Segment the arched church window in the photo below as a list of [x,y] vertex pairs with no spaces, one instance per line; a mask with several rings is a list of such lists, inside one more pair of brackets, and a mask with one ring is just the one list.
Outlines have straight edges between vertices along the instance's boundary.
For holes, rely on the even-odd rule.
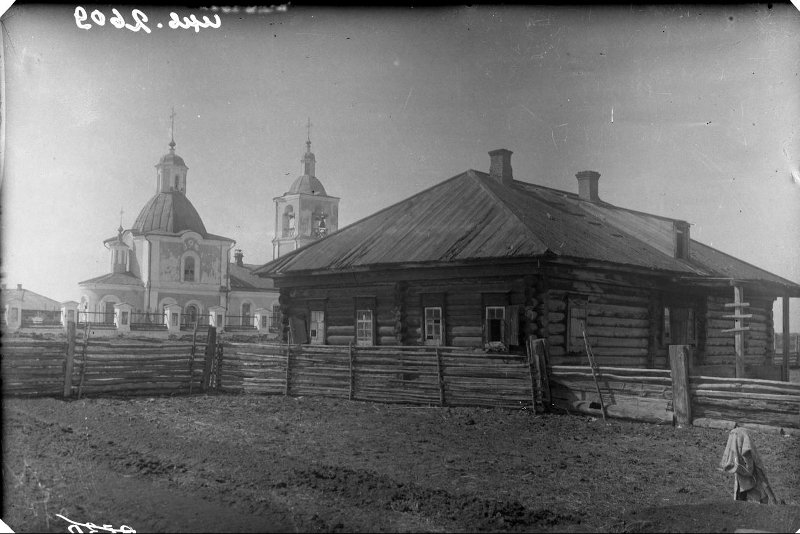
[[285,208],[283,216],[282,237],[290,237],[295,234],[296,226],[296,221],[293,206],[290,205]]
[[175,190],[179,190],[179,180],[180,176],[176,174],[174,180],[174,188]]
[[246,302],[241,305],[241,326],[251,326],[251,306],[249,302]]
[[188,256],[184,258],[183,281],[186,282],[191,282],[195,281],[195,260],[193,256]]

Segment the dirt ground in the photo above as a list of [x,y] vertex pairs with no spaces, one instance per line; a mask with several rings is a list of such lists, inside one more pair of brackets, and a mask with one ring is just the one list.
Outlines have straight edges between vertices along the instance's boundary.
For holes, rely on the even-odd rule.
[[139,532],[223,531],[330,532],[455,532],[462,531],[619,532],[732,532],[738,527],[791,533],[800,529],[800,437],[756,432],[752,433],[776,494],[786,505],[770,506],[732,501],[732,477],[716,470],[726,443],[726,430],[661,426],[572,415],[536,415],[528,410],[420,407],[305,397],[226,395],[177,397],[83,399],[75,402],[52,399],[5,399],[3,403],[3,520],[16,532],[43,531],[64,532],[69,524],[56,513],[76,522],[128,526]]

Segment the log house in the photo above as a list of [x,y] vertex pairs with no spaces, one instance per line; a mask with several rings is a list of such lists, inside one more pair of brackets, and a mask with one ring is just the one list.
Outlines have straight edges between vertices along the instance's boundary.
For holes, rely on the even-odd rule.
[[[577,194],[514,180],[508,149],[490,151],[490,173],[469,170],[258,268],[257,275],[273,278],[280,291],[286,340],[334,345],[437,345],[473,348],[480,351],[523,352],[527,335],[547,339],[552,365],[586,365],[584,330],[599,365],[668,369],[670,344],[693,345],[694,365],[724,365],[739,362],[756,365],[769,363],[774,352],[772,306],[776,298],[800,297],[800,286],[692,239],[688,222],[616,207],[599,199],[599,172],[579,171]],[[734,304],[734,291],[744,295],[744,303]]]

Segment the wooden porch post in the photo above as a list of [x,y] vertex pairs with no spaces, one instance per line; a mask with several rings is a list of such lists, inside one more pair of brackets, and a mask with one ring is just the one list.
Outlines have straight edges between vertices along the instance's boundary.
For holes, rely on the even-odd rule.
[[782,381],[789,382],[789,367],[790,345],[790,322],[789,299],[789,295],[784,295],[782,298],[782,314],[783,350],[782,370],[781,371]]

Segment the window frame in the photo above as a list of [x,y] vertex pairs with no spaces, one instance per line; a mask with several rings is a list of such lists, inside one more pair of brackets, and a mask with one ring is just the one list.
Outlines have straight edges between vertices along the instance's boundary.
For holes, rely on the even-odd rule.
[[[193,251],[187,251],[181,258],[180,282],[196,283],[200,281],[199,270],[199,256]],[[192,268],[191,272],[192,278],[187,280],[187,265],[191,259]]]
[[[445,333],[444,310],[443,306],[437,306],[423,306],[423,344],[429,346],[443,346],[445,343]],[[434,317],[429,319],[428,314],[429,309],[431,311],[438,311],[438,318]],[[438,337],[435,332],[434,332],[432,337],[429,338],[429,325],[434,331],[438,329]]]
[[[484,308],[484,312],[485,344],[489,346],[497,345],[499,343],[506,345],[507,330],[506,325],[507,316],[506,316],[507,306],[501,305],[486,305]],[[496,321],[499,320],[500,328],[500,339],[496,340],[492,338],[492,323],[489,321]],[[499,310],[502,314],[502,317],[490,317],[490,312]]]
[[[355,336],[356,346],[375,346],[374,339],[375,339],[374,332],[374,313],[371,308],[355,309]],[[369,319],[361,319],[358,314],[369,314]],[[369,334],[368,339],[366,336],[360,337],[362,331],[366,334]],[[360,327],[362,325],[369,325],[362,330]]]
[[[309,310],[309,342],[313,345],[322,345],[326,344],[325,310],[321,309],[313,308]],[[315,314],[321,314],[321,320],[315,320]]]

